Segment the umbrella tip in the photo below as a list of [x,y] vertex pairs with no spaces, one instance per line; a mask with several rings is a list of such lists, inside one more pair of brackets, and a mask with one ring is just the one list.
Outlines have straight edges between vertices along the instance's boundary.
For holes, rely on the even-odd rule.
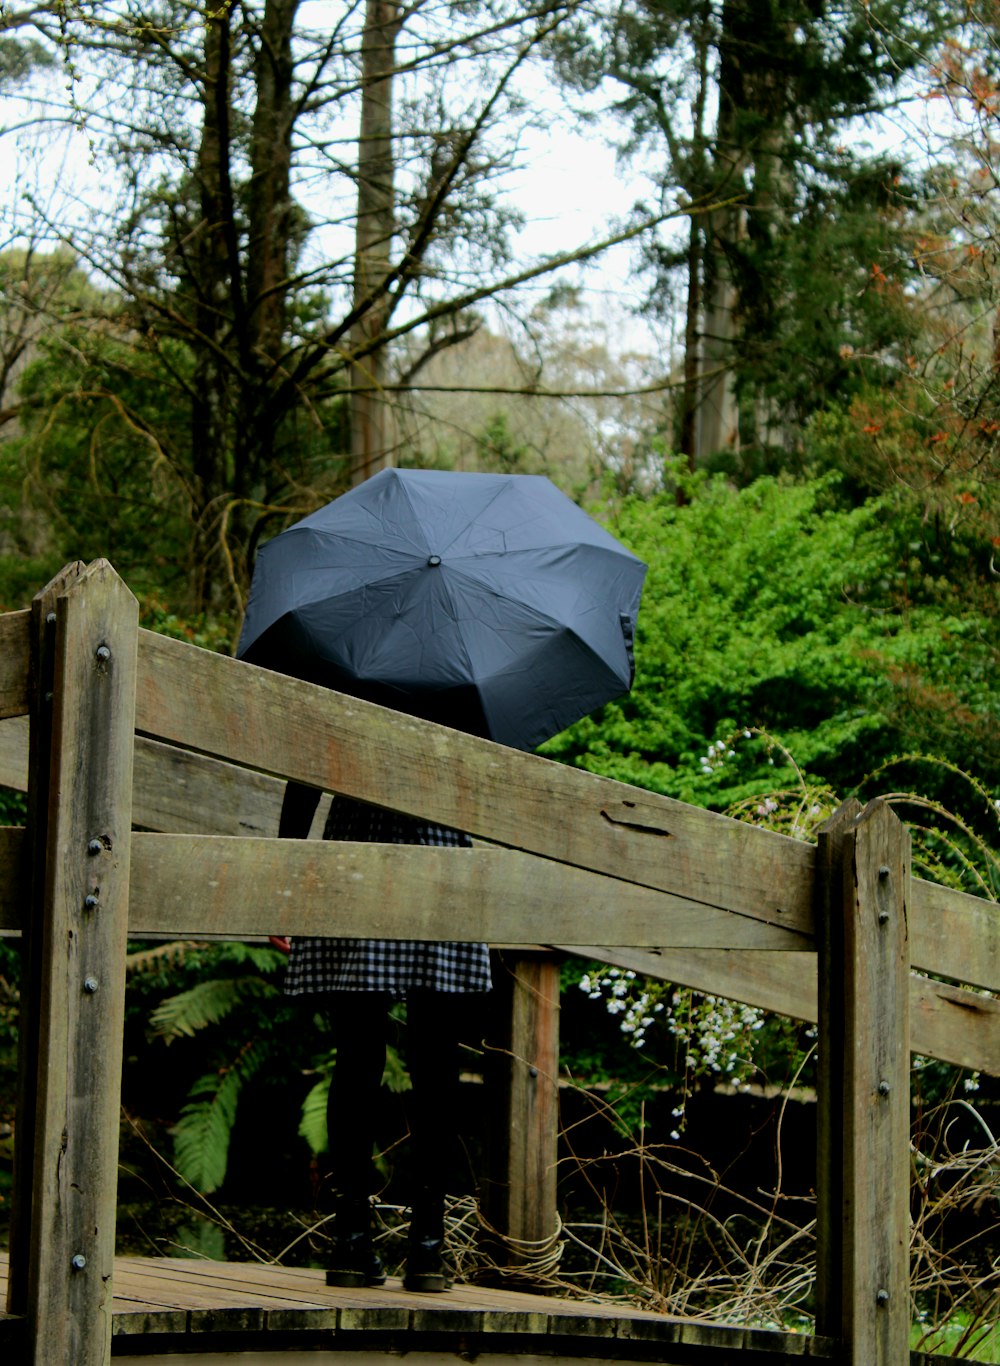
[[427,559],[427,565],[430,567],[438,567],[441,563],[441,556],[433,554]]

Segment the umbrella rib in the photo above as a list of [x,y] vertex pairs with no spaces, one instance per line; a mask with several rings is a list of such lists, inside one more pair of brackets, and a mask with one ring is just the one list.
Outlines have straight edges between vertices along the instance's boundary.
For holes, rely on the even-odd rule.
[[[513,476],[502,476],[502,482],[498,483],[494,491],[489,498],[478,511],[474,517],[467,520],[460,529],[456,530],[455,534],[446,550],[448,550],[458,536],[462,534],[500,498],[508,491]],[[509,553],[505,547],[502,551],[489,552],[481,558],[488,558],[490,553],[500,555]]]
[[[561,620],[488,585],[482,585],[478,579],[474,579],[478,587],[482,588],[500,601],[513,602],[523,611],[528,613],[539,622],[571,634],[581,649],[602,667],[614,672],[606,659],[600,654],[569,624]],[[461,616],[456,616],[456,626],[466,652],[465,662],[468,666],[469,676],[479,683],[484,683],[496,676],[496,671],[480,676],[474,669],[470,652],[465,644]],[[450,587],[446,584],[449,600],[454,608],[455,600]],[[462,572],[452,569],[452,574],[457,576]]]
[[470,677],[475,679],[475,671],[473,667],[471,652],[465,639],[462,623],[462,619],[448,578],[446,575],[442,580],[442,586],[447,596],[452,611],[457,633],[462,645],[465,657],[462,662],[466,668]]
[[[340,531],[333,532],[323,529],[308,528],[303,530],[308,530],[317,539],[350,546],[357,546],[368,551],[374,551],[376,547],[372,541],[357,535],[353,535]],[[414,558],[423,553],[421,548],[414,545],[412,553]],[[293,526],[281,535],[289,536],[300,529]],[[394,567],[393,572],[402,572],[400,567]]]
[[451,561],[448,566],[450,575],[456,577],[466,577],[482,591],[502,602],[515,604],[519,609],[529,613],[539,622],[565,629],[573,630],[571,624],[552,614],[530,604],[513,594],[485,581],[479,576],[468,571]]
[[423,522],[413,501],[410,489],[406,481],[397,478],[397,486],[408,505],[413,519],[414,530],[419,529],[423,542],[423,552],[427,552],[427,538]]

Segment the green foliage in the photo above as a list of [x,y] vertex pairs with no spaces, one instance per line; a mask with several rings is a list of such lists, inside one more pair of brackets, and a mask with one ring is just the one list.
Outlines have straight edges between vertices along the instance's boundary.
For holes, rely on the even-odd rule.
[[958,1310],[942,1320],[933,1309],[918,1312],[918,1322],[913,1325],[910,1342],[912,1349],[939,1355],[944,1359],[958,1360],[960,1356],[971,1361],[985,1363],[1000,1363],[1000,1325],[971,1310]]
[[508,416],[502,411],[495,414],[487,423],[481,435],[476,439],[479,467],[484,471],[504,474],[525,473],[531,465],[531,453],[527,446],[517,442],[511,431]]
[[[914,753],[897,755],[871,772],[860,786],[861,795],[877,794],[890,801],[911,832],[914,870],[923,877],[989,900],[1000,900],[1000,801],[973,775],[940,757]],[[945,792],[947,801],[934,793]],[[898,783],[900,776],[906,779],[905,786]]]
[[[66,562],[107,557],[138,595],[155,590],[182,595],[191,567],[189,561],[190,526],[188,494],[176,454],[184,434],[178,423],[180,389],[158,366],[158,360],[109,322],[105,326],[89,327],[70,321],[47,331],[37,342],[35,358],[27,365],[18,384],[21,407],[17,434],[0,443],[0,515],[12,546],[0,560],[0,592],[9,605],[20,606]],[[182,353],[173,357],[180,371],[186,368]]]
[[[681,506],[670,496],[624,499],[616,509],[612,530],[650,565],[636,640],[637,675],[632,694],[549,741],[543,753],[692,803],[721,809],[797,782],[796,771],[777,752],[762,772],[748,748],[721,769],[707,761],[709,747],[748,730],[778,735],[806,777],[846,795],[877,762],[912,746],[927,720],[912,705],[917,687],[930,715],[948,716],[952,733],[942,753],[958,762],[968,757],[967,738],[996,725],[997,701],[985,680],[999,640],[995,618],[948,612],[905,591],[908,524],[899,520],[893,499],[870,499],[858,507],[842,506],[837,476],[798,482],[765,478],[740,491],[718,478],[694,479]],[[988,786],[1000,785],[1000,763],[974,769]]]
[[157,593],[149,593],[140,600],[140,625],[170,638],[186,641],[201,648],[229,654],[236,633],[232,617],[226,613],[215,613],[211,615],[203,612],[181,616],[172,610]]
[[332,458],[345,439],[345,402],[335,393],[323,396],[309,412],[288,411],[272,435],[272,459],[247,497],[225,491],[234,474],[232,458],[219,456],[221,483],[198,549],[196,536],[202,462],[192,446],[191,407],[199,382],[189,345],[141,325],[125,297],[114,290],[97,291],[68,252],[29,256],[13,251],[0,255],[0,353],[24,344],[19,327],[31,336],[16,386],[18,421],[0,443],[0,607],[20,607],[69,560],[108,557],[146,607],[152,628],[174,633],[179,609],[191,617],[182,624],[187,639],[205,629],[216,636],[232,623],[213,601],[214,619],[209,627],[200,587],[205,536],[227,565],[233,586],[246,567],[229,553],[228,538],[279,531],[287,518],[306,513],[340,489],[341,463]]
[[269,1060],[272,1050],[267,1043],[257,1040],[245,1045],[227,1065],[199,1077],[191,1087],[188,1102],[182,1109],[180,1119],[171,1131],[174,1138],[174,1163],[180,1175],[200,1192],[210,1193],[218,1189],[225,1179],[231,1134],[236,1117],[238,1099],[243,1087]]
[[[865,384],[892,382],[922,323],[907,287],[909,262],[896,248],[904,194],[911,203],[921,192],[914,186],[901,187],[899,165],[873,164],[859,170],[845,153],[831,159],[824,176],[807,183],[794,213],[794,231],[754,235],[732,246],[729,256],[741,296],[743,329],[734,358],[735,386],[741,409],[741,430],[749,441],[739,453],[719,452],[709,464],[746,480],[755,473],[755,460],[789,472],[802,469],[798,429],[812,414],[833,404],[844,405]],[[767,432],[757,431],[761,400],[769,403],[770,425],[781,433],[774,452],[767,453]]]
[[[202,1192],[215,1191],[225,1178],[232,1130],[238,1116],[240,1098],[251,1083],[263,1084],[275,1075],[304,1071],[317,1044],[297,1027],[296,1013],[279,991],[285,956],[269,946],[232,942],[213,944],[179,941],[168,944],[132,945],[127,961],[129,989],[126,999],[126,1095],[130,1075],[141,1085],[143,1071],[154,1066],[175,1090],[179,1084],[187,1096],[178,1106],[179,1117],[170,1131],[174,1139],[173,1163],[181,1179]],[[160,1052],[169,1043],[172,1056],[167,1066]]]
[[[317,1156],[327,1152],[329,1144],[327,1120],[327,1106],[335,1058],[335,1051],[325,1057],[319,1065],[320,1077],[307,1094],[303,1103],[298,1133],[307,1143],[311,1152]],[[400,1093],[411,1089],[412,1085],[409,1074],[398,1050],[391,1045],[387,1045],[385,1070],[381,1083],[394,1093]],[[345,1122],[350,1123],[349,1117]]]
[[[1000,756],[996,753],[998,621],[978,594],[971,556],[976,534],[963,521],[934,533],[922,528],[919,504],[892,491],[851,506],[841,476],[830,473],[812,480],[762,479],[740,491],[719,478],[698,477],[681,485],[685,499],[626,497],[616,505],[612,529],[650,565],[636,642],[637,678],[632,693],[542,747],[551,756],[808,841],[846,795],[889,796],[914,831],[914,867],[923,875],[986,897],[998,895]],[[601,965],[587,965],[564,979],[567,1060],[577,1079],[604,1086],[631,1121],[651,1086],[673,1088],[678,1131],[682,1128],[686,1097],[699,1077],[786,1084],[806,1061],[814,1030]],[[955,1082],[955,1069],[927,1065],[919,1074],[922,1095],[934,1096]],[[940,753],[933,761],[906,746],[930,733]],[[958,563],[969,571],[960,598],[944,568]],[[591,1010],[571,1002],[581,987]]]
[[305,1140],[311,1152],[315,1155],[321,1155],[328,1150],[327,1104],[330,1086],[330,1075],[329,1071],[310,1088],[303,1102],[298,1132],[299,1136]]
[[26,817],[26,797],[23,793],[10,789],[0,787],[0,825],[24,825]]
[[168,1043],[181,1036],[193,1037],[197,1031],[224,1019],[249,1000],[272,998],[279,994],[275,985],[256,976],[212,979],[199,983],[187,991],[166,999],[151,1013],[150,1022],[153,1033],[163,1038]]
[[[216,1190],[225,1181],[232,1133],[239,1117],[241,1098],[252,1083],[258,1088],[273,1086],[278,1079],[314,1079],[307,1091],[298,1086],[294,1104],[301,1105],[298,1133],[315,1156],[327,1151],[326,1101],[335,1055],[327,1048],[325,1023],[321,1011],[311,1017],[309,1027],[303,1030],[301,1007],[284,996],[279,986],[286,959],[282,952],[259,944],[232,942],[209,945],[189,941],[133,946],[127,960],[130,987],[127,1003],[133,1063],[166,1044],[172,1045],[170,1070],[187,1092],[172,1128],[174,1165],[181,1179],[205,1194]],[[383,1084],[396,1093],[410,1088],[409,1074],[396,1048],[388,1047]],[[403,1005],[393,1008],[402,1017]]]
[[[686,311],[683,399],[669,426],[680,449],[747,482],[764,472],[797,469],[798,425],[821,405],[844,400],[864,378],[888,379],[919,325],[910,284],[914,277],[912,255],[906,248],[909,219],[927,198],[920,174],[874,152],[850,127],[892,104],[931,45],[961,23],[952,5],[891,0],[878,5],[787,3],[661,4],[632,0],[563,25],[553,44],[562,77],[592,98],[599,89],[624,122],[620,150],[638,158],[661,199],[678,196],[698,206],[683,244],[673,223],[643,237],[640,246],[650,284],[645,311],[675,327]],[[740,440],[731,445],[728,433],[694,434],[690,420],[721,367],[732,379]]]

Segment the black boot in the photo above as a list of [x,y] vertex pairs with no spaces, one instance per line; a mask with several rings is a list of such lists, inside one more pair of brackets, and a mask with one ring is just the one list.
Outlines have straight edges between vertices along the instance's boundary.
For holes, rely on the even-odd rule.
[[444,1244],[444,1197],[424,1190],[414,1202],[410,1226],[406,1270],[403,1283],[405,1289],[422,1292],[442,1292],[450,1288],[452,1282],[447,1272],[443,1256]]
[[371,1230],[371,1209],[367,1199],[342,1198],[336,1211],[332,1243],[331,1264],[326,1273],[326,1284],[331,1287],[350,1288],[383,1285],[386,1278],[384,1268],[372,1245]]

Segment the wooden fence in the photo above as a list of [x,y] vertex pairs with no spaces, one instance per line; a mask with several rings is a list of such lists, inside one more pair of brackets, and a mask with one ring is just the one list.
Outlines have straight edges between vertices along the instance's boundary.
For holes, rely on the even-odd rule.
[[[839,1339],[854,1366],[897,1366],[908,1359],[909,1050],[1000,1073],[1000,1003],[976,989],[1000,990],[1000,916],[995,905],[910,877],[908,832],[884,803],[845,806],[824,829],[817,848],[624,785],[398,714],[141,630],[135,600],[107,562],[68,565],[26,611],[0,616],[0,783],[28,790],[27,828],[0,830],[0,932],[22,934],[25,962],[8,1311],[26,1317],[32,1365],[103,1363],[109,1358],[126,937],[240,938],[272,933],[480,940],[521,948],[511,1009],[510,1137],[503,1221],[512,1234],[536,1233],[554,1218],[557,968],[531,951],[546,944],[819,1022],[823,1065],[819,1094],[817,1332]],[[286,778],[466,830],[478,841],[471,851],[276,840],[277,811]]]

